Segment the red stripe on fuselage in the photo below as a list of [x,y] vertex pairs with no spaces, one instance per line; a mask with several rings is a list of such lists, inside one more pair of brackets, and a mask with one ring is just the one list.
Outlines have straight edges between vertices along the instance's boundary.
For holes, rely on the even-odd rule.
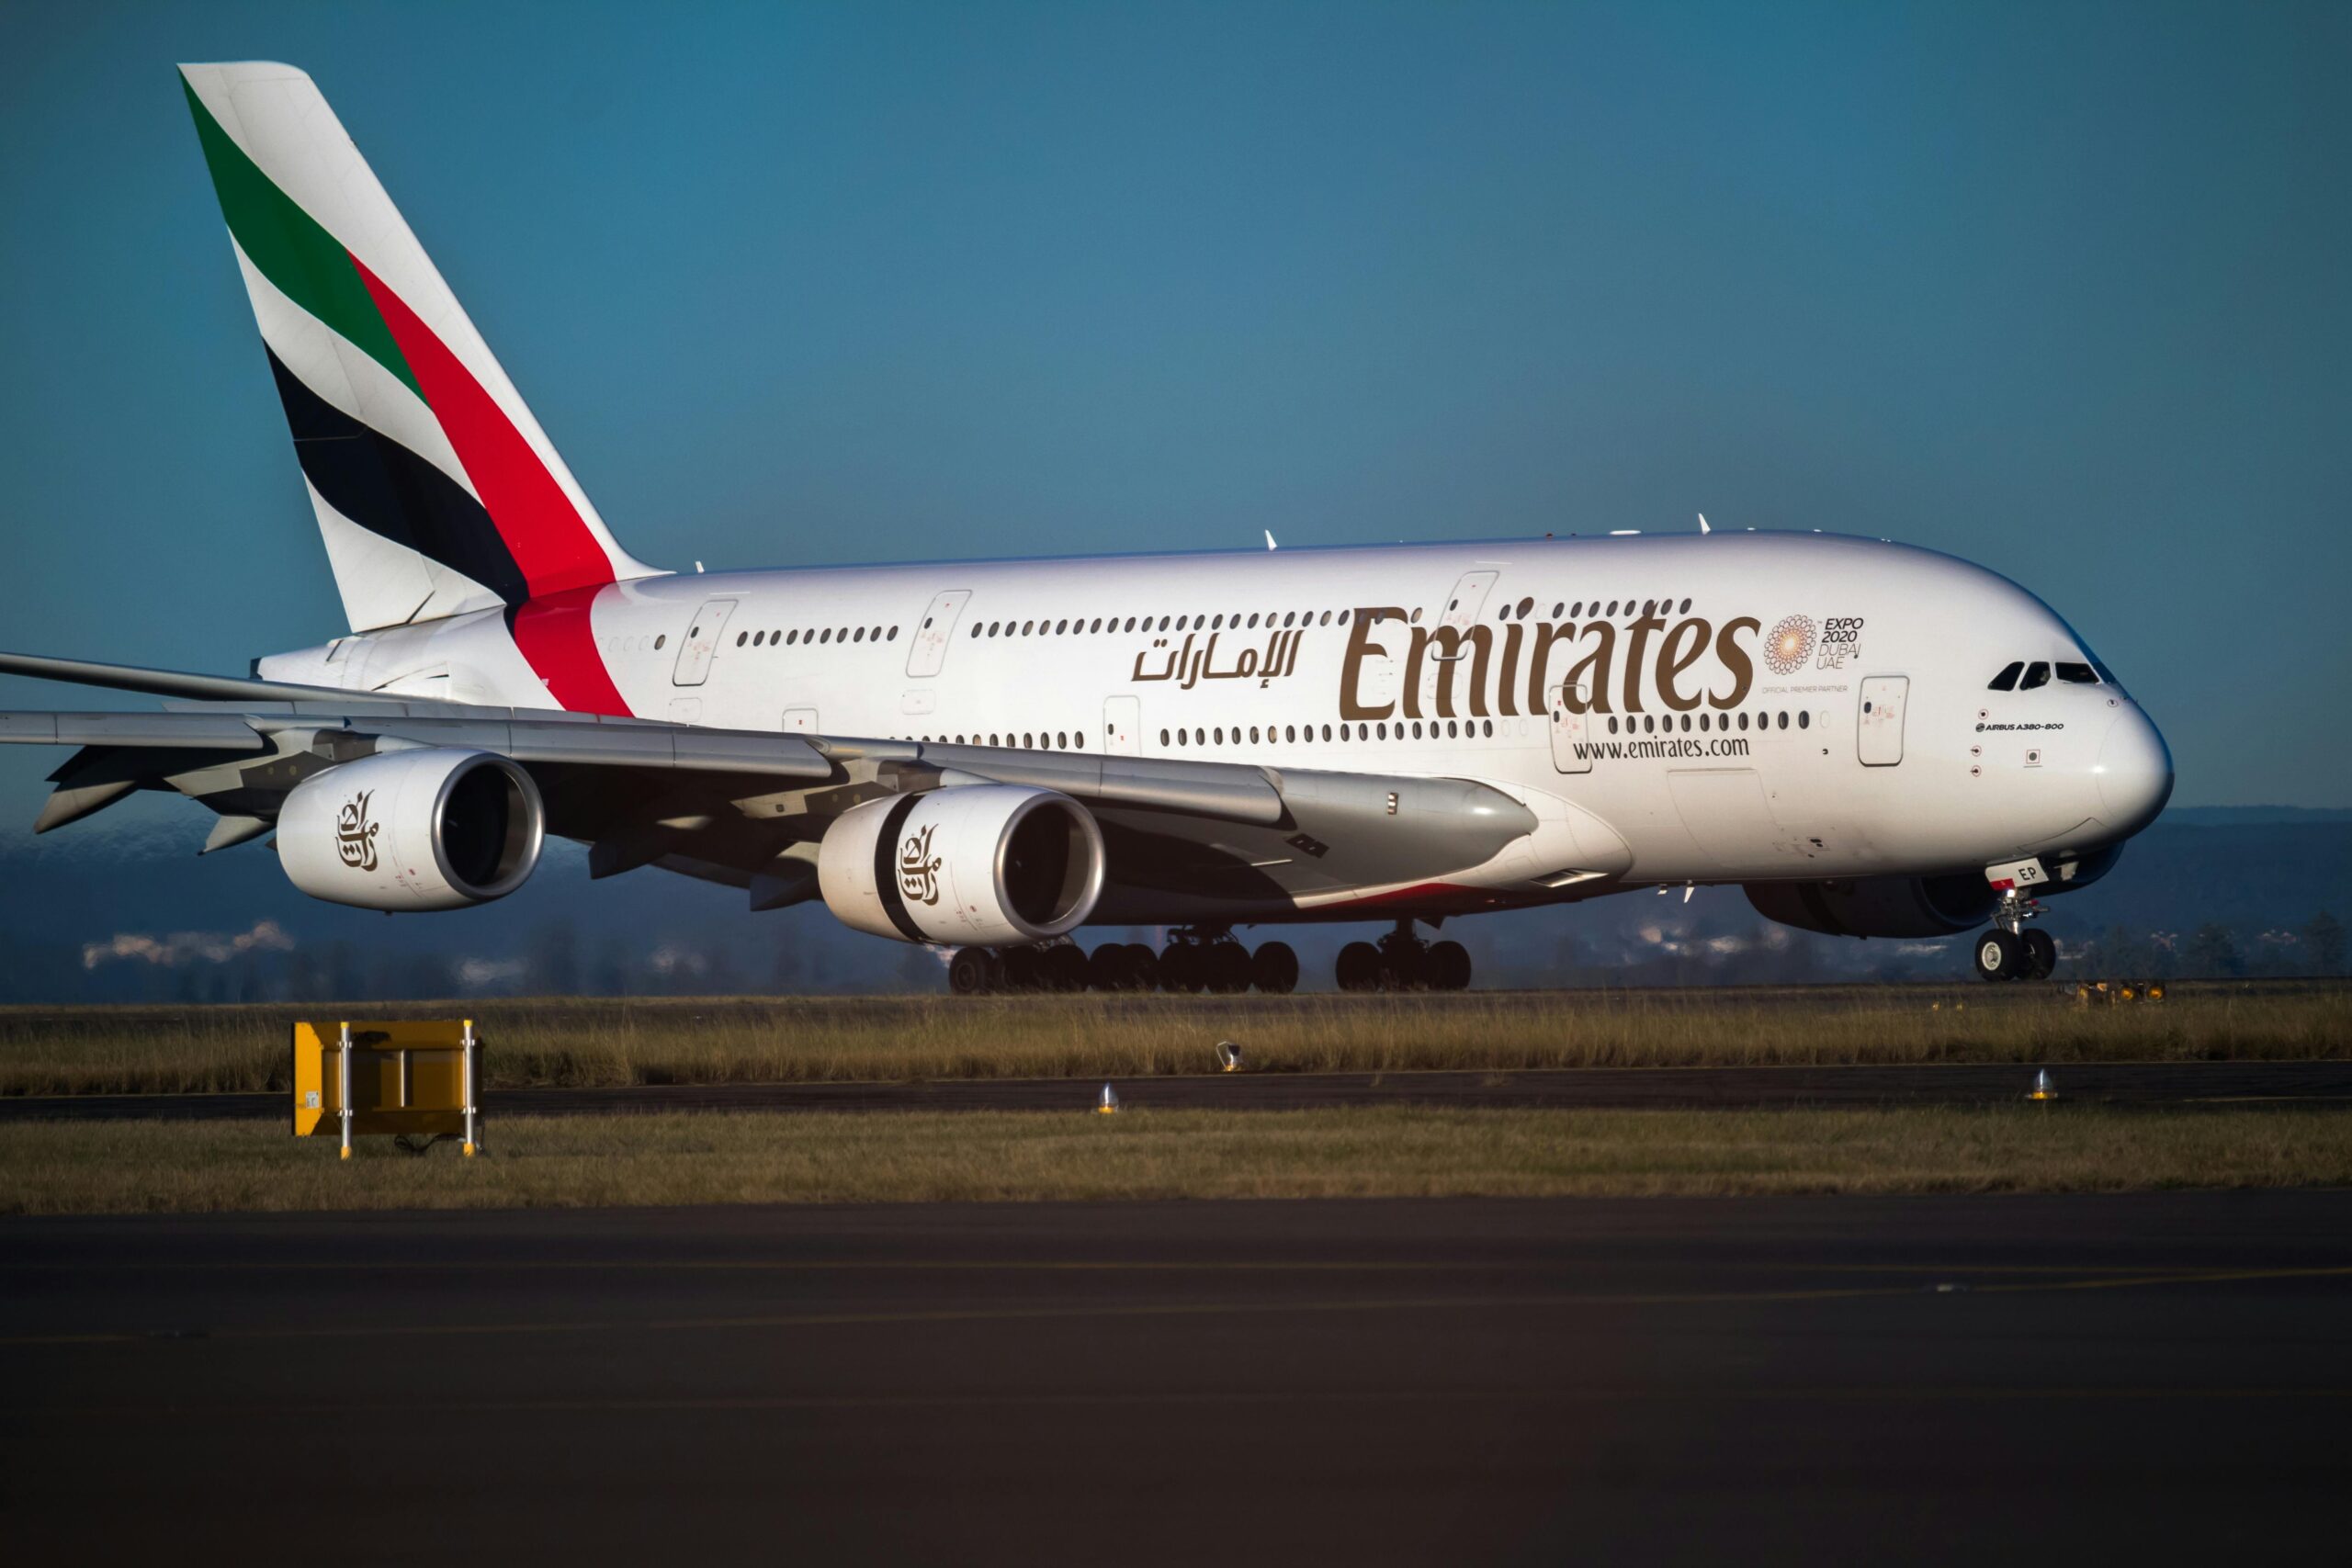
[[614,682],[596,646],[591,612],[599,589],[589,587],[516,605],[512,614],[512,632],[518,649],[560,705],[570,711],[631,717],[631,709]]
[[492,396],[423,321],[355,255],[351,258],[503,542],[522,572],[532,598],[614,581],[610,560],[553,474]]

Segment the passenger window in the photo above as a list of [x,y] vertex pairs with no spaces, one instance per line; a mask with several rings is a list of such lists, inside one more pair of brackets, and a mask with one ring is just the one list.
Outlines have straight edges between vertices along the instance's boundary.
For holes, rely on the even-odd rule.
[[2082,663],[2060,662],[2055,665],[2055,676],[2061,682],[2066,683],[2087,684],[2098,684],[2098,679],[2089,665]]
[[2019,690],[2032,690],[2046,684],[2050,679],[2051,670],[2048,662],[2035,661],[2029,665],[2019,683]]
[[2007,692],[2014,690],[2023,668],[2023,661],[2013,661],[1999,671],[1987,685],[1990,690]]

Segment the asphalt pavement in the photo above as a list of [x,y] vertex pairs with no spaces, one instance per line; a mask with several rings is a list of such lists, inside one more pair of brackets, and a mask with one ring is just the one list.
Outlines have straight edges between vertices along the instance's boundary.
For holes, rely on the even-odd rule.
[[[1237,1073],[1111,1079],[1127,1104],[1174,1109],[1295,1110],[1383,1104],[1607,1109],[1991,1103],[2022,1099],[2034,1083],[2035,1066],[2017,1064],[1563,1069],[1374,1073]],[[670,1085],[488,1089],[481,1104],[488,1116],[628,1113],[648,1111],[1067,1111],[1099,1093],[1100,1079],[969,1078],[924,1081]],[[2352,1061],[2059,1064],[2050,1067],[2063,1098],[2094,1103],[2136,1105],[2352,1100]],[[11,1120],[198,1120],[285,1118],[290,1110],[283,1094],[232,1094],[0,1097],[0,1123]]]
[[1409,1562],[2274,1560],[2341,1551],[2352,1368],[2352,1192],[2072,1197],[1274,1202],[527,1212],[0,1220],[0,1535],[11,1561],[492,1561]]

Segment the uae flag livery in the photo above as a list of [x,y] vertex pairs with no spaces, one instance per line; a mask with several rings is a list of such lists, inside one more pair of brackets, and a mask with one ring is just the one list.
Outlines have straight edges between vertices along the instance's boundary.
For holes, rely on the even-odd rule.
[[596,651],[589,609],[598,588],[653,573],[618,546],[308,75],[284,64],[183,65],[184,85],[352,630],[361,631],[503,607],[520,647],[560,705],[581,712],[628,713]]

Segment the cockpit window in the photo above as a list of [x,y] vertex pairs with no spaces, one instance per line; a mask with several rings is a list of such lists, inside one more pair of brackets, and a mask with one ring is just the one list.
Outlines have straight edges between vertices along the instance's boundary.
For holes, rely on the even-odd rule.
[[2081,684],[2099,684],[2098,678],[2090,665],[2083,663],[2060,662],[2055,665],[2056,677],[2061,682]]
[[2023,661],[2013,661],[2001,670],[1989,683],[1988,689],[1997,691],[2007,692],[2015,689],[2018,677],[2023,669]]
[[2093,659],[2092,667],[2102,683],[2112,685],[2120,684],[2113,673],[2102,663]]
[[2035,661],[2028,666],[2019,683],[2019,690],[2034,690],[2047,683],[2051,676],[2051,666],[2048,662]]

